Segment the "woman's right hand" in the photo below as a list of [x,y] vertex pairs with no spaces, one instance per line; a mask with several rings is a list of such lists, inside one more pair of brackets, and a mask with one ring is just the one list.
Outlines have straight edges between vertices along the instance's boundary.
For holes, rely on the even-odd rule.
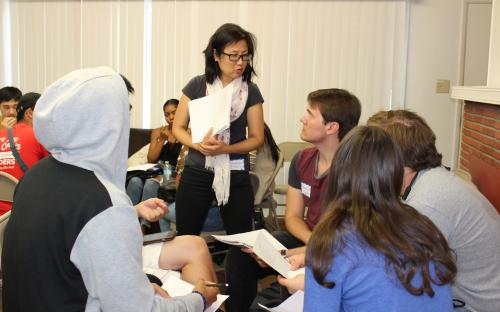
[[215,287],[206,287],[205,285],[205,281],[203,280],[198,280],[198,281],[192,291],[196,291],[201,293],[204,297],[206,301],[207,307],[211,305],[217,299],[218,289]]
[[169,133],[168,128],[168,126],[164,126],[160,128],[159,138],[162,140],[168,140]]
[[287,288],[288,292],[292,294],[299,290],[304,290],[305,286],[305,276],[304,274],[301,274],[289,279],[279,276],[278,276],[277,280],[279,284]]

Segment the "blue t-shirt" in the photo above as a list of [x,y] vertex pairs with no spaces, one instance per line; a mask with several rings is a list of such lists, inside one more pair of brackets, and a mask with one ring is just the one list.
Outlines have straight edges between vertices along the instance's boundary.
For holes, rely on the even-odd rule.
[[[346,244],[341,253],[335,256],[333,263],[333,269],[327,274],[326,281],[335,282],[335,286],[330,289],[322,286],[316,282],[310,267],[306,267],[304,312],[312,311],[316,312],[325,311],[354,311],[358,312],[367,311],[401,312],[416,311],[420,312],[429,311],[444,312],[453,310],[451,290],[450,284],[439,286],[432,284],[434,292],[434,297],[430,297],[425,293],[419,296],[412,295],[403,287],[392,268],[386,268],[385,257],[368,246],[359,235],[353,233],[346,235]],[[417,273],[411,283],[416,286],[421,285],[421,275]],[[431,265],[431,273],[435,276],[434,269]]]

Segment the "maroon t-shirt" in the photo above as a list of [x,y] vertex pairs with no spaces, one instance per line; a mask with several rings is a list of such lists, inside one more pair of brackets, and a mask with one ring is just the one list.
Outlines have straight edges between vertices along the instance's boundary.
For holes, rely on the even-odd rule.
[[315,147],[305,149],[297,153],[293,158],[290,165],[288,183],[290,187],[300,190],[305,204],[308,208],[305,221],[309,228],[312,230],[319,220],[321,213],[321,207],[323,203],[323,198],[326,193],[328,185],[328,178],[329,170],[327,170],[320,176],[317,175],[317,166],[319,158],[319,152]]

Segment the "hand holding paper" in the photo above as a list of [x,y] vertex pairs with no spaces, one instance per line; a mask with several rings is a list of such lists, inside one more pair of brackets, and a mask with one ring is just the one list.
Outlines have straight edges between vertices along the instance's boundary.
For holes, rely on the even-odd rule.
[[211,235],[216,239],[224,243],[236,246],[244,247],[249,248],[253,248],[259,235],[261,234],[270,242],[274,249],[279,250],[287,249],[283,245],[266,230],[263,229],[242,233],[230,235]]
[[[168,275],[164,281],[162,288],[166,290],[172,297],[181,296],[191,293],[192,290],[200,290],[202,286],[205,287],[203,282],[201,281],[194,286],[172,275]],[[213,298],[206,298],[208,306],[204,312],[215,312],[220,306],[228,297],[227,295],[222,295],[218,294],[215,302]],[[212,303],[209,302],[212,301]]]
[[304,290],[305,286],[305,275],[303,274],[299,274],[292,278],[284,278],[280,276],[279,275],[277,280],[279,284],[287,288],[288,292],[292,294],[299,290]]
[[206,156],[213,156],[221,154],[226,154],[227,152],[223,149],[228,145],[223,142],[224,141],[219,140],[214,136],[212,135],[213,131],[212,127],[210,129],[205,135],[201,143],[197,143],[199,152]]
[[298,268],[303,268],[305,265],[305,253],[301,253],[303,254],[298,254],[287,257],[290,264],[290,268],[293,270],[300,269]]
[[293,271],[290,269],[290,265],[281,254],[280,251],[286,248],[267,231],[262,229],[260,230],[237,234],[231,235],[213,235],[214,238],[222,242],[233,245],[247,248],[251,248],[254,253],[263,261],[284,276],[288,278],[291,278],[299,274],[304,274],[304,269],[301,269]]
[[292,278],[300,274],[304,274],[304,269],[301,269],[293,271],[290,269],[290,265],[288,261],[283,257],[279,251],[275,249],[271,243],[260,233],[252,250],[270,266],[277,271],[283,276],[287,278]]

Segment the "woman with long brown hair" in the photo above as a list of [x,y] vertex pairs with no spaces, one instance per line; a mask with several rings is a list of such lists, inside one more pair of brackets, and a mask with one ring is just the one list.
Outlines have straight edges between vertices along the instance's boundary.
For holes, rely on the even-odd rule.
[[413,208],[401,202],[400,197],[403,175],[403,162],[401,152],[388,133],[379,128],[366,126],[356,128],[343,140],[331,166],[329,188],[325,198],[324,215],[314,230],[308,243],[304,311],[449,311],[453,310],[450,284],[457,272],[452,252],[443,236],[432,222]]

